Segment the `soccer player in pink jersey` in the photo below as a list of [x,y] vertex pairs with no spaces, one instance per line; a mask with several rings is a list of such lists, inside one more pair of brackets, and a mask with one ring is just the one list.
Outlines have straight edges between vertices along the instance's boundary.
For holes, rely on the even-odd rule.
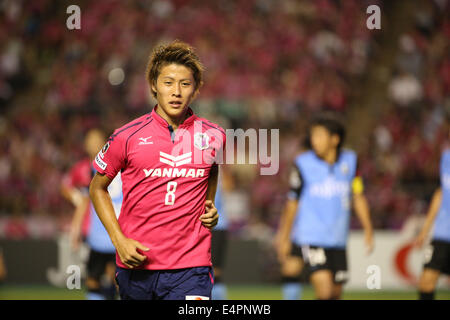
[[[96,211],[116,248],[117,280],[121,299],[210,299],[213,282],[213,274],[211,260],[211,230],[218,223],[218,214],[213,202],[217,185],[218,165],[223,157],[225,142],[225,131],[217,125],[195,115],[189,105],[198,93],[202,83],[203,67],[191,46],[179,41],[175,41],[170,44],[158,47],[152,52],[147,70],[147,78],[151,92],[158,102],[152,111],[114,131],[93,162],[97,173],[90,183],[90,195]],[[106,188],[119,171],[122,179],[123,201],[120,215],[118,220]]]

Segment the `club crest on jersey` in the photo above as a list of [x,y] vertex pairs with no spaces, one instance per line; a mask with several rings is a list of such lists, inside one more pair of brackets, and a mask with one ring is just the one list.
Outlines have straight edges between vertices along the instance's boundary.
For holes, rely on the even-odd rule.
[[194,134],[194,145],[197,149],[202,150],[207,149],[209,146],[209,137],[206,133],[202,133],[198,132]]
[[341,170],[342,174],[347,175],[349,172],[349,168],[347,164],[345,163],[344,162],[341,166]]

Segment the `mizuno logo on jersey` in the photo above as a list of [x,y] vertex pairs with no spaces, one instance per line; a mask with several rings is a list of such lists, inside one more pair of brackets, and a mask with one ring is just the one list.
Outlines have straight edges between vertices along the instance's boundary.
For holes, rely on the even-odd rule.
[[151,141],[146,141],[152,137],[153,136],[150,136],[146,138],[141,137],[140,139],[139,137],[139,145],[143,145],[152,144],[154,143]]
[[182,165],[184,164],[191,163],[192,157],[192,152],[187,153],[176,157],[165,153],[164,152],[160,152],[160,162],[167,164],[173,167],[177,167]]

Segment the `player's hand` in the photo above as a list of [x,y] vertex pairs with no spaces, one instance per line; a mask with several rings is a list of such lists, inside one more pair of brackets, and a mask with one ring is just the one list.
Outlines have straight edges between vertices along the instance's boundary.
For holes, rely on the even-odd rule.
[[123,264],[127,267],[131,269],[137,267],[143,263],[147,258],[145,255],[142,255],[136,250],[139,249],[143,251],[148,251],[149,249],[137,241],[129,238],[123,237],[121,240],[116,242],[116,246],[117,252]]
[[202,223],[202,225],[211,230],[215,226],[216,226],[218,222],[219,216],[218,212],[213,203],[211,200],[206,200],[205,203],[205,214],[201,215],[199,219]]
[[365,238],[366,254],[369,255],[373,252],[374,248],[374,243],[373,236],[372,232],[366,232],[365,234]]
[[276,244],[277,255],[279,262],[282,263],[290,256],[291,251],[291,247],[292,245],[290,240],[283,240],[279,238],[277,238],[275,246]]
[[420,232],[418,236],[415,239],[413,243],[415,247],[420,248],[422,248],[426,240],[427,236],[425,233],[421,232]]

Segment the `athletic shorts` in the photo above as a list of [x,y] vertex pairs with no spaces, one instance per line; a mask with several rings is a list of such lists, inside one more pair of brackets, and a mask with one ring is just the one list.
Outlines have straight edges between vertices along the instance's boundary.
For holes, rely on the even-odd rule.
[[88,277],[93,278],[99,281],[105,272],[106,265],[109,263],[116,265],[116,253],[104,253],[96,251],[91,249],[89,255],[87,266],[87,271]]
[[210,300],[214,281],[212,267],[196,267],[183,269],[169,270],[136,270],[117,267],[116,277],[116,281],[119,287],[119,293],[122,300]]
[[424,257],[425,262],[424,267],[425,268],[433,269],[445,274],[450,275],[450,242],[439,240],[432,240],[432,242],[425,248]]
[[300,246],[293,244],[292,245],[291,255],[300,257],[303,261],[305,266],[308,279],[314,272],[321,270],[327,270],[332,271],[334,283],[339,284],[345,284],[348,280],[348,269],[347,264],[346,249],[338,248],[326,248],[315,246],[306,245]]
[[221,269],[224,267],[227,247],[228,239],[228,232],[225,230],[215,230],[213,229],[212,233],[211,248],[212,262],[214,266]]

